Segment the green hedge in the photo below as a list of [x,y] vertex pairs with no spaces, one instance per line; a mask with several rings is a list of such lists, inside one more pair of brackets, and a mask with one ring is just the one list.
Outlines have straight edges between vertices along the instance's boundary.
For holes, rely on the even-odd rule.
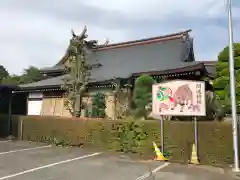
[[[153,158],[154,154],[152,146],[152,141],[155,141],[160,146],[160,121],[144,120],[146,121],[136,120],[115,121],[96,119],[86,120],[70,118],[56,117],[30,116],[21,117],[14,117],[15,124],[14,127],[16,128],[15,133],[19,132],[20,127],[18,122],[23,121],[23,140],[39,141],[61,145],[92,147],[103,150],[119,151],[135,153],[149,158]],[[224,165],[233,163],[232,128],[231,123],[222,122],[199,122],[198,130],[199,154],[200,163],[211,165]],[[190,156],[192,143],[194,142],[194,135],[193,122],[169,121],[164,121],[164,149],[171,154],[171,161],[187,162]]]

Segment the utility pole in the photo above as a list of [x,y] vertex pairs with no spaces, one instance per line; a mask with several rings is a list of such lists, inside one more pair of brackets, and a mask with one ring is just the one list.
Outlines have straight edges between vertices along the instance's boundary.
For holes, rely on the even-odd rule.
[[228,18],[228,29],[229,47],[229,64],[230,80],[230,84],[231,98],[232,118],[233,140],[234,158],[234,166],[233,171],[238,172],[240,172],[239,165],[239,161],[238,156],[239,158],[238,151],[238,135],[237,124],[238,126],[237,117],[236,104],[235,79],[234,59],[233,38],[232,21],[232,12],[231,10],[232,2],[231,0],[227,0]]

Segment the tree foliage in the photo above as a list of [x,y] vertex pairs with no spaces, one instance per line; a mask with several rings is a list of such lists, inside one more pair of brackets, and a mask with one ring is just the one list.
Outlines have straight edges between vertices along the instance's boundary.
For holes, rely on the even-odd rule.
[[[231,112],[230,93],[229,89],[230,85],[229,64],[229,47],[227,46],[219,53],[218,57],[218,61],[216,64],[216,77],[215,77],[213,85],[215,89],[216,94],[218,97],[226,113],[230,113]],[[236,88],[236,94],[240,94],[240,43],[234,43],[234,58],[235,68]],[[237,104],[238,112],[240,112],[240,97],[238,98],[237,99]]]
[[9,76],[9,74],[5,67],[1,65],[0,66],[0,81],[2,81],[2,79],[7,78],[5,77]]
[[117,78],[114,78],[113,82],[112,80],[113,89],[113,93],[114,99],[113,98],[114,109],[114,120],[117,119],[121,119],[129,115],[130,111],[130,90],[131,92],[130,87],[131,86],[129,82],[125,82],[125,84],[121,83],[121,80]]
[[14,75],[10,75],[2,79],[1,84],[12,85],[18,85],[20,81],[21,77],[22,76]]
[[94,94],[92,98],[92,117],[100,118],[104,118],[106,116],[105,111],[106,106],[105,95],[104,93],[99,92],[95,94]]
[[155,82],[155,80],[150,76],[146,75],[142,75],[136,79],[134,88],[133,101],[136,107],[136,115],[142,117],[142,116],[146,117],[147,116],[147,112],[146,107],[148,104],[152,102],[152,86]]
[[26,69],[24,69],[24,73],[21,76],[19,82],[19,84],[25,84],[39,81],[44,79],[44,77],[42,73],[41,73],[39,68],[32,66],[31,66]]
[[39,68],[32,66],[27,67],[29,68],[24,69],[24,70],[23,74],[19,75],[14,75],[16,74],[10,75],[8,73],[8,75],[3,78],[2,77],[1,84],[17,85],[21,84],[25,84],[34,82],[39,81],[44,79],[43,75],[41,73]]
[[120,151],[125,152],[127,152],[136,153],[138,148],[144,145],[144,139],[145,141],[147,137],[147,133],[144,132],[143,128],[143,124],[138,121],[134,121],[132,120],[128,122],[124,124],[124,122],[118,129],[118,130],[117,134],[119,138],[118,139],[120,147]]

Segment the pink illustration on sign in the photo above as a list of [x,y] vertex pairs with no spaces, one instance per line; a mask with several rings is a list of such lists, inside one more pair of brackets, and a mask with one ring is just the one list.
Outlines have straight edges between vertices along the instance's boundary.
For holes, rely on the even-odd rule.
[[194,115],[198,115],[203,116],[205,111],[204,103],[201,102],[205,102],[204,95],[204,84],[199,87],[195,85],[201,83],[199,82],[181,80],[177,80],[175,81],[170,81],[165,83],[153,85],[153,114],[166,115],[183,115],[187,116]]
[[163,112],[161,111],[165,109],[166,110],[170,109],[169,108],[169,106],[168,105],[164,103],[160,103],[159,106],[159,112]]
[[[168,110],[169,108],[169,103],[174,101],[172,97],[172,92],[171,88],[159,86],[157,92],[156,96],[158,100],[158,101],[163,102],[161,101],[165,101],[165,103],[160,103],[158,107],[159,112],[162,112],[164,110]],[[168,104],[166,104],[167,102]]]
[[170,109],[173,110],[175,109],[177,105],[181,105],[180,112],[183,112],[183,109],[185,105],[188,105],[190,107],[192,106],[193,102],[192,92],[188,85],[189,84],[185,84],[185,85],[180,86],[175,92],[173,96],[174,101],[173,103],[173,107]]
[[200,112],[200,108],[198,104],[194,105],[193,105],[188,108],[191,109],[193,110],[191,111],[195,111]]

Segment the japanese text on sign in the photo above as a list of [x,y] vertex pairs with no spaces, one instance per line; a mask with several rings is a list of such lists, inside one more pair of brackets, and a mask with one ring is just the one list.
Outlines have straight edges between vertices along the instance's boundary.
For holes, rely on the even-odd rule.
[[196,94],[197,98],[196,96],[197,102],[197,104],[201,104],[202,102],[201,103],[202,97],[201,88],[201,84],[196,84]]

